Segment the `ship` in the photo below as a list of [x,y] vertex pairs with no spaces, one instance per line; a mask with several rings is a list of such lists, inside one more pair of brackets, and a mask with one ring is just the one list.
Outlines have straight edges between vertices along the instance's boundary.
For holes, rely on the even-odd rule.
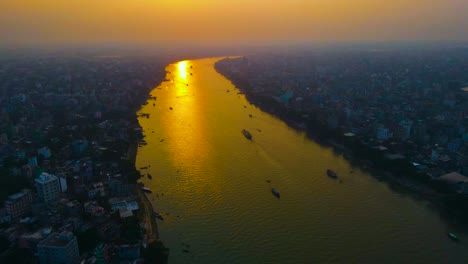
[[333,170],[329,169],[328,168],[326,172],[327,174],[330,178],[337,179],[338,177],[338,175]]
[[144,192],[148,193],[152,193],[151,189],[150,189],[146,187],[141,187],[141,190]]
[[274,188],[272,188],[272,194],[279,199],[280,198],[280,194],[278,190]]
[[247,130],[243,129],[242,132],[245,137],[250,140],[252,139],[252,135]]

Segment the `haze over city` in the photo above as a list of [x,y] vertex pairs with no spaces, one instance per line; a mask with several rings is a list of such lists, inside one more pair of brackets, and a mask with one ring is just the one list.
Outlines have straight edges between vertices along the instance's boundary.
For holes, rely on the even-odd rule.
[[292,0],[288,1],[252,0],[221,1],[215,0],[117,0],[107,1],[85,0],[16,0],[2,2],[0,10],[0,33],[3,46],[82,45],[111,44],[191,46],[189,45],[221,45],[225,46],[352,42],[375,42],[424,41],[429,42],[468,41],[468,18],[466,14],[468,1],[460,0],[398,0],[386,1],[364,0]]

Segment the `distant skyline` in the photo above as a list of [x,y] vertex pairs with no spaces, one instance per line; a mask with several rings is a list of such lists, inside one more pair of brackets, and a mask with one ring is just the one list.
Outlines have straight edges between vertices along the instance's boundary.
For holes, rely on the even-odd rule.
[[86,45],[90,46],[104,44],[181,46],[198,45],[222,46],[321,43],[426,41],[431,42],[468,42],[468,0],[394,0],[390,1],[368,0],[294,0],[282,1],[260,0],[239,0],[233,1],[211,0],[11,0],[0,3],[0,27],[1,45],[9,46]]

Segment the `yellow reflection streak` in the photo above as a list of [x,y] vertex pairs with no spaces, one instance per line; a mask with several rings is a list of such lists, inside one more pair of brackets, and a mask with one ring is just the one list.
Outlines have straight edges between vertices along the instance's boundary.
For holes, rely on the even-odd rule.
[[188,71],[187,69],[188,65],[188,61],[181,61],[177,63],[176,85],[176,96],[179,97],[183,96],[187,96],[188,92],[188,77],[187,75]]
[[201,114],[201,110],[205,107],[203,98],[196,97],[194,93],[197,89],[197,85],[193,78],[189,78],[188,74],[191,61],[182,61],[175,64],[169,71],[173,73],[175,78],[174,89],[170,89],[163,100],[165,104],[164,109],[173,108],[161,124],[166,132],[166,139],[165,144],[169,151],[169,156],[174,165],[192,172],[196,175],[201,171],[203,166],[210,166],[205,163],[209,161],[209,146],[206,139],[207,132],[205,115]]
[[187,81],[187,69],[188,61],[180,61],[178,64],[178,76],[181,82],[182,81]]

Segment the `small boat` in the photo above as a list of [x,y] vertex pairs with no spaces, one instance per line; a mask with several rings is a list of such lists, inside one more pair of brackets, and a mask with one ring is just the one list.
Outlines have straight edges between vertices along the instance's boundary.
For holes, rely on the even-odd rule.
[[271,189],[273,195],[279,199],[280,198],[280,194],[278,190],[274,188],[272,188],[272,191]]
[[168,108],[171,110],[173,110],[173,108],[171,107]]
[[253,117],[252,114],[249,114],[249,117]]
[[243,129],[242,132],[245,137],[250,140],[252,139],[252,135],[247,130]]
[[458,235],[457,237],[454,233],[450,233],[450,231],[448,234],[449,238],[455,241],[459,241]]
[[162,216],[162,215],[155,211],[153,211],[153,216],[161,220],[165,220],[164,219]]
[[147,177],[150,179],[152,179],[152,175],[151,174],[147,174]]
[[151,189],[150,189],[146,187],[141,187],[141,190],[144,192],[148,193],[152,193]]
[[338,177],[336,173],[337,172],[332,171],[334,170],[329,169],[328,168],[326,172],[327,174],[330,178],[337,179]]

